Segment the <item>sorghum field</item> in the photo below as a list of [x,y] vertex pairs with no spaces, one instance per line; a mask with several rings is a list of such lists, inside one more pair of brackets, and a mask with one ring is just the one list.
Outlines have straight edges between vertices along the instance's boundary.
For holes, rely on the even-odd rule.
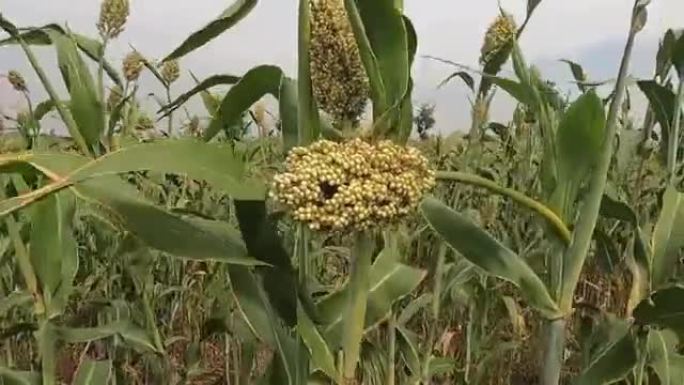
[[[621,66],[610,84],[591,83],[580,64],[568,62],[578,90],[568,97],[527,62],[516,41],[542,1],[528,0],[527,19],[515,20],[503,9],[484,36],[479,69],[457,68],[448,81],[464,81],[472,91],[472,123],[468,130],[445,137],[430,134],[434,122],[430,108],[413,106],[411,70],[419,39],[399,0],[300,0],[298,12],[298,72],[295,80],[273,65],[258,66],[239,76],[218,75],[196,80],[196,87],[180,92],[170,87],[185,70],[178,62],[249,16],[258,0],[238,0],[163,58],[153,59],[133,50],[121,64],[109,61],[106,48],[127,26],[129,0],[103,0],[97,23],[99,36],[85,36],[56,23],[41,27],[16,25],[0,13],[0,49],[22,52],[39,78],[50,99],[33,101],[22,73],[14,70],[4,74],[17,92],[27,97],[29,110],[1,119],[0,161],[0,385],[257,384],[413,385],[417,384],[684,385],[684,293],[681,252],[684,245],[684,196],[682,191],[682,102],[684,98],[684,33],[670,29],[662,38],[651,79],[631,79],[629,68],[633,45],[648,20],[649,0],[635,0]],[[157,111],[144,108],[137,79],[143,72],[152,73],[168,93]],[[490,122],[488,109],[495,94],[508,93],[518,104],[505,123]],[[49,78],[34,51],[36,45],[51,46],[56,54],[61,78]],[[630,118],[629,92],[644,94],[650,107],[641,120]],[[41,122],[48,113],[59,117],[69,136],[51,136]],[[277,126],[267,127],[262,96],[275,97]],[[204,115],[192,116],[183,106],[189,99],[203,101]],[[499,74],[505,64],[514,76]]]

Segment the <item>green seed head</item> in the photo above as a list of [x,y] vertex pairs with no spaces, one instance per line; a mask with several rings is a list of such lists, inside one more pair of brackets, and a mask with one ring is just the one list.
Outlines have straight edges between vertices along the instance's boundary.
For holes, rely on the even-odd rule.
[[296,147],[289,153],[285,164],[286,170],[274,177],[271,195],[276,201],[287,208],[295,220],[305,223],[313,230],[336,232],[355,232],[396,222],[416,207],[423,194],[434,186],[435,179],[434,172],[428,168],[428,161],[415,148],[398,146],[389,140],[371,144],[358,138],[342,143],[321,140],[306,147]]
[[310,0],[311,12],[311,30],[310,61],[313,93],[320,108],[329,114],[337,121],[358,121],[365,108],[369,93],[368,80],[359,54],[359,50],[342,0]]
[[124,58],[123,65],[123,69],[124,77],[130,82],[135,81],[139,78],[140,74],[145,66],[146,60],[138,51],[133,51]]
[[169,84],[171,84],[177,80],[180,76],[180,69],[179,64],[177,60],[170,60],[163,63],[161,71],[161,75],[164,80]]
[[511,50],[512,44],[515,40],[517,35],[517,27],[514,19],[511,15],[503,14],[498,16],[488,29],[485,36],[484,43],[481,50],[480,63],[486,65],[496,58],[501,56],[505,57],[503,61],[507,60]]
[[129,14],[129,0],[104,0],[101,4],[100,16],[97,25],[99,31],[101,35],[110,39],[115,38],[124,30],[125,24]]
[[18,91],[23,92],[27,90],[25,79],[23,77],[19,72],[12,70],[10,70],[7,75],[8,80],[15,90]]

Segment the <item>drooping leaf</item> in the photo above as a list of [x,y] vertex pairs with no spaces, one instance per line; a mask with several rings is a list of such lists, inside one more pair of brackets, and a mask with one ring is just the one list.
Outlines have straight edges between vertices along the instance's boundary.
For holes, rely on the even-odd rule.
[[486,77],[489,81],[502,89],[515,99],[522,104],[529,106],[534,106],[534,102],[531,96],[524,85],[520,83],[513,80],[499,77],[492,76],[490,77]]
[[104,361],[98,361],[87,359],[80,364],[72,385],[100,385],[108,383],[110,374],[112,369],[112,362],[108,360]]
[[262,264],[248,255],[247,250],[241,241],[238,232],[227,223],[199,218],[183,217],[170,213],[136,197],[135,192],[117,177],[109,177],[84,182],[76,188],[81,195],[112,214],[122,227],[133,234],[149,246],[182,259],[220,262],[239,265],[257,265]]
[[653,252],[652,263],[652,285],[654,289],[661,287],[666,284],[673,274],[677,265],[679,252],[684,245],[684,195],[676,190],[674,187],[670,186],[666,190],[663,196],[663,205],[657,222],[653,230],[652,243]]
[[34,118],[36,121],[40,121],[46,115],[55,108],[54,102],[50,99],[48,99],[38,104],[34,109]]
[[468,260],[482,269],[489,274],[506,280],[518,286],[527,301],[545,316],[552,319],[558,315],[559,310],[542,281],[524,260],[489,235],[466,218],[434,198],[426,198],[421,204],[422,213],[434,231],[441,236],[449,246],[460,253]]
[[297,287],[294,270],[289,256],[283,245],[274,222],[268,217],[265,201],[248,201],[238,200],[234,202],[240,230],[249,254],[258,260],[272,266],[262,268],[257,272],[262,276],[264,288],[272,305],[276,310],[287,326],[292,327],[296,326],[297,296]]
[[456,78],[460,78],[468,87],[472,91],[474,91],[475,83],[473,78],[468,72],[464,71],[456,71],[444,79],[437,87],[440,88],[447,84],[452,80]]
[[581,65],[577,63],[563,58],[562,62],[568,64],[579,89],[581,92],[585,92],[587,89],[586,83],[588,79],[586,73]]
[[[186,103],[190,98],[199,93],[202,93],[213,87],[220,85],[233,85],[240,81],[240,77],[229,75],[213,75],[196,84],[197,85],[188,91],[182,94],[170,103],[161,108],[159,112],[163,113],[162,117],[166,116],[170,113],[176,110]],[[211,111],[212,114],[216,111]]]
[[31,303],[33,299],[32,295],[26,292],[13,292],[8,295],[0,299],[0,319],[6,318],[9,312],[16,307],[19,307],[27,305]]
[[251,12],[251,11],[257,4],[259,0],[235,0],[235,2],[221,13],[218,17],[197,31],[193,33],[178,47],[163,59],[163,62],[179,58],[203,46],[236,24]]
[[279,94],[280,85],[283,74],[281,69],[275,66],[267,65],[263,65],[251,69],[232,87],[224,97],[218,111],[203,136],[207,141],[213,138],[225,126],[230,126],[240,119],[243,113],[266,94],[270,94],[277,98]]
[[684,77],[684,34],[681,34],[676,40],[673,44],[671,54],[672,62],[675,68],[678,73],[680,79]]
[[527,17],[529,18],[537,7],[541,2],[543,0],[528,0],[527,3]]
[[250,329],[253,333],[267,343],[277,351],[277,356],[281,361],[284,376],[281,380],[291,384],[296,372],[296,356],[292,353],[295,340],[289,336],[282,323],[273,310],[271,304],[263,292],[255,275],[247,269],[242,267],[229,268],[231,289],[239,309]]
[[636,323],[640,325],[650,325],[665,328],[669,328],[677,332],[679,336],[684,336],[684,303],[681,299],[684,294],[684,287],[680,286],[675,286],[659,290],[643,301],[637,306],[633,313]]

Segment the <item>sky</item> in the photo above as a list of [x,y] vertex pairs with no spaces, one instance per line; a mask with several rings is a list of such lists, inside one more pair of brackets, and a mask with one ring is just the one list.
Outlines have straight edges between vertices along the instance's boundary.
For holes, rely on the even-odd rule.
[[[413,68],[416,83],[415,104],[431,103],[436,105],[437,128],[443,132],[465,129],[469,121],[469,90],[461,83],[455,82],[438,89],[439,82],[453,71],[453,67],[430,60],[424,56],[437,56],[470,66],[476,66],[484,33],[498,12],[499,4],[521,22],[525,13],[527,0],[405,0],[406,14],[412,19],[419,37],[419,56]],[[591,80],[607,80],[616,76],[629,25],[632,0],[543,0],[520,41],[526,60],[540,68],[543,75],[568,90],[572,89],[572,75],[559,59],[568,59],[582,63]],[[200,78],[219,73],[239,75],[258,64],[276,64],[294,76],[296,64],[296,0],[261,0],[253,11],[235,27],[205,46],[182,59],[181,65],[186,72],[173,91],[180,93],[194,84],[186,70],[191,71]],[[132,46],[149,58],[160,58],[175,48],[188,34],[202,26],[232,4],[233,0],[131,0],[131,14],[124,33],[112,45],[108,53],[109,60],[117,66]],[[96,36],[95,24],[99,11],[99,0],[0,0],[0,12],[18,26],[37,26],[52,22],[65,23],[76,32]],[[667,29],[684,27],[684,0],[653,0],[649,8],[649,22],[637,39],[630,75],[639,78],[651,78],[658,41]],[[30,74],[25,59],[16,47],[0,47],[0,74],[16,68],[25,74],[36,99],[44,97],[36,77]],[[22,104],[4,79],[0,78],[0,111],[7,113],[21,108]],[[513,103],[501,93],[492,106],[492,118],[504,121],[509,118]],[[54,51],[49,48],[39,48],[39,57],[54,79],[58,79]],[[142,81],[142,88],[160,91],[149,74]],[[512,75],[506,69],[502,75]]]

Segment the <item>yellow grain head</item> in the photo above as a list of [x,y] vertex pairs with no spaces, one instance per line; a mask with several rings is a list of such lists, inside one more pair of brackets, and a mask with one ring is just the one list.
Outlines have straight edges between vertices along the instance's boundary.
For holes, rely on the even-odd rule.
[[180,76],[180,68],[178,60],[170,60],[163,63],[161,70],[161,75],[164,80],[169,84],[174,83]]
[[503,13],[499,15],[489,27],[486,33],[483,45],[481,50],[480,63],[487,66],[492,60],[501,60],[505,62],[507,59],[517,34],[517,26],[514,19],[511,15]]

